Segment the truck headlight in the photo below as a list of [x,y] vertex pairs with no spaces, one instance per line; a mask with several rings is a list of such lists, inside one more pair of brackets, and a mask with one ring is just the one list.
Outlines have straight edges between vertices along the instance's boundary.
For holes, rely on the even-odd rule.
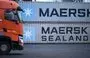
[[23,46],[24,41],[23,43],[23,37],[21,36],[19,36],[19,44]]

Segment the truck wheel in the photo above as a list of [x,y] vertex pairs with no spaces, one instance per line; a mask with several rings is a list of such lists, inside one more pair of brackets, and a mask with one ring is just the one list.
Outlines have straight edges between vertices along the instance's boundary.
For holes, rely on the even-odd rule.
[[0,42],[0,54],[2,55],[9,54],[10,50],[11,52],[11,47],[9,43],[5,42]]

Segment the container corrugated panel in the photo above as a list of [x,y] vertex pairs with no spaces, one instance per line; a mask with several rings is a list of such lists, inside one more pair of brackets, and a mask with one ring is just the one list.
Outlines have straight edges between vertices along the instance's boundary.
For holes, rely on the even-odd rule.
[[90,33],[89,30],[90,32],[90,24],[85,23],[87,24],[78,24],[80,23],[74,24],[67,24],[69,23],[65,24],[59,24],[61,23],[57,24],[58,23],[54,24],[51,23],[47,24],[48,23],[42,24],[36,24],[24,23],[24,42],[27,43],[90,43],[90,35],[89,37]]
[[90,3],[63,3],[59,2],[61,3],[57,2],[59,3],[52,2],[54,3],[49,2],[45,3],[45,2],[40,3],[42,2],[21,2],[19,3],[21,7],[24,11],[21,15],[23,20],[26,21],[55,21],[70,22],[74,22],[72,21],[77,22],[83,22],[81,21],[86,22],[88,22],[89,21],[90,23]]

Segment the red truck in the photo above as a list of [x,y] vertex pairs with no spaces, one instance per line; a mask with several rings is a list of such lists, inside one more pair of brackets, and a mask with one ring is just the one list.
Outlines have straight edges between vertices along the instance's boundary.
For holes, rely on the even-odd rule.
[[0,0],[0,54],[7,54],[12,50],[23,50],[23,28],[22,21],[19,16],[20,12],[21,10],[22,12],[22,10],[18,4],[19,3],[17,3],[14,1],[4,0]]

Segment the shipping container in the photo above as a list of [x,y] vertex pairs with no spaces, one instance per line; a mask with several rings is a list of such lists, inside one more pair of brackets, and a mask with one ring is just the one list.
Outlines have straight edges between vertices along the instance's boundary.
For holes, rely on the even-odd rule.
[[19,3],[22,8],[23,8],[24,12],[25,13],[21,13],[21,17],[23,18],[24,24],[24,42],[27,43],[90,43],[90,3],[66,3],[62,2],[64,3],[56,2],[21,2]]

